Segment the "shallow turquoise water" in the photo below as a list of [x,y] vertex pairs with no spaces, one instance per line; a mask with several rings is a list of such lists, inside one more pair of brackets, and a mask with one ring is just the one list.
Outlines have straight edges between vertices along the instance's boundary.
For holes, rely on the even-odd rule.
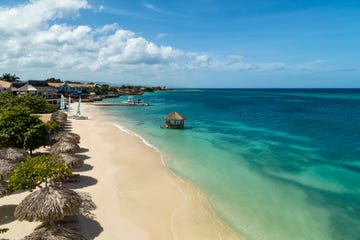
[[[142,136],[147,141],[161,151],[167,166],[179,176],[194,183],[206,194],[217,213],[231,226],[247,239],[253,240],[324,239],[360,239],[360,96],[360,90],[198,90],[178,90],[173,92],[151,93],[139,97],[151,103],[151,107],[105,107],[105,111],[116,119],[119,124]],[[172,111],[178,111],[188,118],[185,130],[168,130],[160,129],[163,117]],[[119,102],[127,99],[124,97],[119,99],[107,99],[106,102]]]

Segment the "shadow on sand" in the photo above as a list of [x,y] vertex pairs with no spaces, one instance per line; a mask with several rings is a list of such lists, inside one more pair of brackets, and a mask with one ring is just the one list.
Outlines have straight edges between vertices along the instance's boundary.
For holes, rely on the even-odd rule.
[[85,161],[86,160],[90,158],[91,157],[89,157],[86,155],[80,154],[76,154],[76,156],[80,159]]
[[[80,225],[80,233],[88,239],[95,239],[103,230],[102,226],[95,220],[81,215],[78,217]],[[85,231],[82,231],[83,230]]]
[[89,151],[89,149],[87,148],[79,148],[81,149],[77,152],[80,153],[84,153]]
[[95,185],[97,183],[97,179],[93,178],[94,177],[80,175],[79,177],[79,181],[75,182],[70,182],[65,184],[66,187],[73,189],[79,189],[90,186]]
[[[81,197],[83,201],[79,210],[78,221],[80,225],[80,230],[85,237],[88,239],[93,239],[99,235],[103,230],[103,229],[99,223],[95,220],[96,216],[92,212],[97,208],[95,204],[92,200],[91,195],[85,192],[78,192],[78,193]],[[85,231],[81,231],[82,230],[87,230]]]
[[6,224],[12,222],[16,220],[14,216],[14,212],[17,205],[13,205],[13,204],[11,205],[6,205],[0,206],[0,225]]
[[93,166],[88,164],[84,164],[82,167],[78,168],[72,169],[72,172],[83,172],[88,171],[94,168],[93,167]]

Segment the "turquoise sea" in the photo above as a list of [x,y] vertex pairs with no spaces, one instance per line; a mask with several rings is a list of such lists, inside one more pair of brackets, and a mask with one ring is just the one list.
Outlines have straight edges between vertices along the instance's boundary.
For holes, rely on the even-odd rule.
[[[117,124],[141,136],[150,144],[161,152],[167,166],[180,177],[193,183],[206,194],[217,214],[243,237],[249,240],[360,240],[360,90],[324,89],[320,90],[252,89],[245,90],[237,89],[180,89],[169,92],[148,93],[138,97],[150,103],[150,107],[104,107],[105,112],[113,117]],[[170,130],[159,128],[163,123],[162,117],[175,110],[187,117],[186,130]],[[106,99],[105,102],[118,102],[126,100],[126,96],[116,99]]]

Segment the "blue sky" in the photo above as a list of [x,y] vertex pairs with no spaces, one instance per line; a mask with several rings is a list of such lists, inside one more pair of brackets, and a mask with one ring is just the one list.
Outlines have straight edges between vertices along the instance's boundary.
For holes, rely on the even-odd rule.
[[12,72],[24,79],[40,79],[54,76],[63,79],[97,81],[121,84],[165,85],[172,87],[360,87],[360,1],[350,0],[318,0],[314,1],[284,0],[222,1],[218,0],[170,1],[154,1],[64,0],[0,1],[0,72]]

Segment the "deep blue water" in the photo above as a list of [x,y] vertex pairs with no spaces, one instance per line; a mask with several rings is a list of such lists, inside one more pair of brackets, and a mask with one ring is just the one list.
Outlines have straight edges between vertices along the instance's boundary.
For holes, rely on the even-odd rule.
[[[180,177],[192,182],[206,194],[217,213],[232,227],[247,239],[268,240],[313,239],[320,240],[339,239],[360,240],[360,90],[354,89],[293,90],[281,89],[251,89],[245,90],[237,89],[189,90],[185,89],[168,92],[149,93],[139,97],[152,105],[148,107],[108,107],[104,109],[107,113],[116,118],[118,123],[139,134],[161,151],[168,167]],[[187,117],[186,130],[166,130],[159,127],[163,122],[162,117],[175,110]],[[107,99],[108,102],[119,102],[127,99],[123,97],[119,99]]]

